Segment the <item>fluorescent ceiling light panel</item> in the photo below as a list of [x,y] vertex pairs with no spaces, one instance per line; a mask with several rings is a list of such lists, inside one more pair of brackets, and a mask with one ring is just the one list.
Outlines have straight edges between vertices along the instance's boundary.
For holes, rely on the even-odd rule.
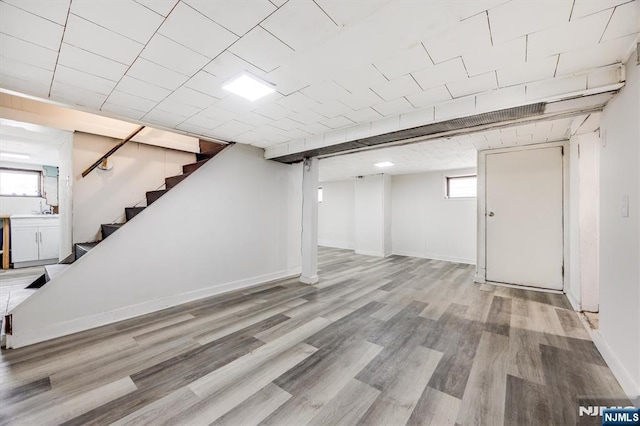
[[19,159],[28,159],[30,158],[29,155],[23,154],[12,153],[8,153],[2,152],[4,153],[0,153],[0,157],[6,158]]
[[394,163],[387,161],[383,162],[375,163],[374,165],[377,167],[383,168],[393,166],[394,164]]
[[254,101],[274,92],[276,91],[272,86],[253,77],[247,74],[242,74],[242,75],[231,80],[223,86],[223,89],[231,92],[251,101]]

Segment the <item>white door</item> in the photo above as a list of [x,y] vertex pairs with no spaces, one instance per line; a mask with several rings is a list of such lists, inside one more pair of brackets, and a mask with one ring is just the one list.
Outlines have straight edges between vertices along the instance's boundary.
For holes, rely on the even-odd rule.
[[11,262],[25,262],[38,260],[38,232],[37,228],[19,228],[17,227],[11,230]]
[[486,280],[490,281],[559,290],[563,289],[563,167],[561,146],[492,154],[486,155]]
[[59,255],[60,243],[60,227],[41,227],[39,230],[39,241],[40,245],[39,250],[39,259],[58,259]]

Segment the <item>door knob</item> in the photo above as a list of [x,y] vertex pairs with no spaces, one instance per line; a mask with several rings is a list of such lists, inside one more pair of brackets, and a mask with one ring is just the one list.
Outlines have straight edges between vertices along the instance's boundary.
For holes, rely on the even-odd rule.
[[491,210],[488,214],[489,217],[491,217],[495,216],[495,213],[492,211]]

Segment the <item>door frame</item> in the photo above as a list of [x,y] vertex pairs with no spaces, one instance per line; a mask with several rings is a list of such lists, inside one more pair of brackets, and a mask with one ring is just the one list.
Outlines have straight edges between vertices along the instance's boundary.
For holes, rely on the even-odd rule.
[[[474,281],[478,283],[486,283],[486,212],[486,165],[487,155],[511,152],[522,151],[556,147],[563,147],[563,152],[562,165],[563,169],[562,173],[563,179],[563,221],[563,273],[562,292],[566,290],[569,277],[569,270],[568,266],[569,252],[569,139],[555,142],[525,145],[497,149],[483,150],[478,152],[477,184],[477,254],[476,273]],[[518,287],[541,291],[553,291],[540,288],[516,285]]]

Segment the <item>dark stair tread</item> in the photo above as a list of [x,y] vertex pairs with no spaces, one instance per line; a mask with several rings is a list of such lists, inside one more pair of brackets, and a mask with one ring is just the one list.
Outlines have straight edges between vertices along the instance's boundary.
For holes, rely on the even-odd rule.
[[226,144],[199,139],[199,146],[200,152],[211,151],[216,149],[220,147],[221,145],[222,147],[226,146]]
[[85,243],[76,243],[74,247],[74,251],[76,260],[77,260],[85,254],[96,246],[99,242],[87,242]]
[[183,173],[192,173],[206,163],[209,159],[210,158],[208,158],[195,162],[196,163],[191,163],[183,166]]
[[146,193],[147,205],[147,206],[153,203],[154,202],[168,191],[169,190],[157,190],[155,191],[150,191]]
[[204,151],[200,151],[202,152],[196,154],[196,158],[198,162],[199,161],[210,159],[216,155],[228,146],[229,145],[221,145],[217,147],[216,148]]
[[105,239],[119,229],[123,224],[121,223],[116,223],[112,224],[101,224],[102,239]]
[[184,174],[169,177],[165,178],[165,185],[167,189],[170,189],[174,187],[179,183],[181,182],[191,174],[192,173],[182,173]]
[[125,213],[126,221],[129,221],[134,217],[144,210],[147,207],[126,207],[125,209]]

